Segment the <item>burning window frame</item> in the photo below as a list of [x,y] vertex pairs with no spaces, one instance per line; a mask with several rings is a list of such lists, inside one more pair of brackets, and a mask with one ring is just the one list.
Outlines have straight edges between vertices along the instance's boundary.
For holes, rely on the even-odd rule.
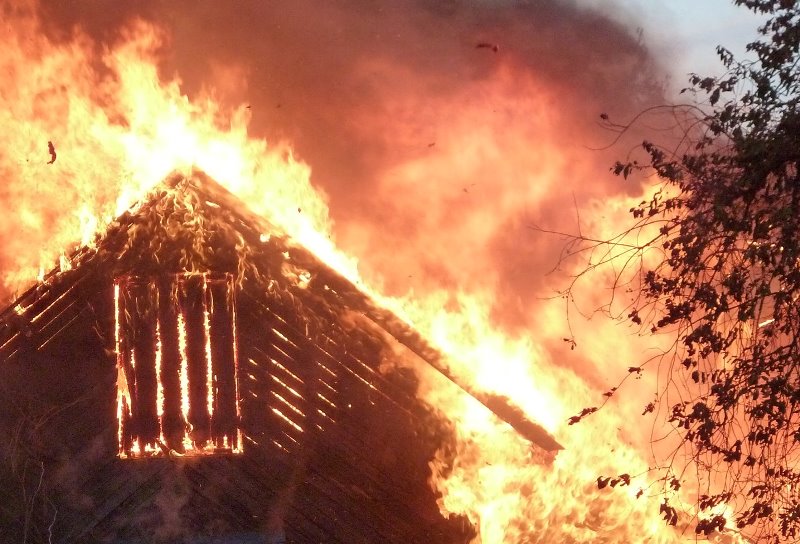
[[168,456],[190,456],[242,452],[241,415],[236,331],[235,288],[233,275],[224,273],[184,273],[158,276],[125,275],[114,280],[115,335],[118,374],[117,387],[118,457],[125,458]]

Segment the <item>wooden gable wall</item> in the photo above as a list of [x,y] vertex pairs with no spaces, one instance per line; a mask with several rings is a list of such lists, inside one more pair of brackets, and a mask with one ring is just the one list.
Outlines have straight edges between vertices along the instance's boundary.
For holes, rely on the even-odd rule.
[[[355,295],[333,274],[319,272],[302,288],[284,280],[281,269],[288,250],[278,237],[251,250],[252,268],[237,286],[237,324],[244,454],[206,457],[129,460],[117,459],[116,384],[113,288],[115,278],[136,259],[118,259],[119,248],[131,246],[126,236],[111,233],[103,251],[75,256],[76,269],[52,275],[23,296],[0,316],[0,479],[0,541],[59,542],[182,542],[202,536],[242,533],[270,534],[283,529],[289,543],[467,543],[475,531],[464,518],[442,518],[428,482],[433,454],[452,440],[452,429],[436,411],[415,398],[417,380],[408,370],[381,371],[382,345],[380,339],[341,320]],[[255,245],[259,234],[239,221],[242,238]],[[294,265],[310,264],[302,252],[296,255]]]

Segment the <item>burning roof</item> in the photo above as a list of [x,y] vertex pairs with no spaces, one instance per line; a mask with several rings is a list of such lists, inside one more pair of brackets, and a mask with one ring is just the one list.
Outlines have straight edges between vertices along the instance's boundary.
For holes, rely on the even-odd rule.
[[[96,422],[76,427],[62,421],[59,430],[50,429],[70,454],[87,455],[87,447],[100,435],[109,437],[112,420],[120,457],[181,457],[191,453],[246,452],[242,459],[229,459],[234,473],[253,471],[257,479],[276,478],[266,491],[242,498],[239,508],[253,512],[263,502],[282,511],[269,514],[307,528],[310,519],[323,534],[354,534],[363,530],[384,541],[453,541],[471,532],[459,518],[436,521],[433,493],[427,484],[434,455],[449,439],[448,424],[435,408],[416,400],[417,367],[434,368],[458,389],[442,357],[407,325],[267,222],[249,213],[243,204],[200,171],[173,175],[133,208],[116,219],[93,245],[79,249],[62,269],[52,272],[10,306],[0,317],[0,354],[10,390],[19,381],[57,375],[76,390],[74,406],[87,402],[99,410]],[[144,505],[139,479],[176,477],[176,468],[160,463],[150,468],[124,468],[126,483],[111,491],[90,478],[76,487],[94,489],[92,501],[103,500],[109,512],[94,525],[82,526],[67,514],[64,525],[84,536],[120,532],[118,514],[127,500]],[[542,450],[558,450],[555,439],[501,397],[475,393],[475,397]],[[116,377],[117,412],[106,388],[92,398],[92,379],[108,384],[110,374]],[[308,514],[327,502],[338,520],[320,524],[322,513]],[[94,462],[108,467],[108,438]],[[399,522],[425,514],[430,520],[418,527]],[[207,478],[206,465],[194,465],[192,478]],[[235,530],[253,529],[251,521],[230,523]],[[55,396],[46,394],[51,410],[59,410]],[[224,511],[217,490],[209,500]],[[389,520],[365,522],[365,515]],[[40,441],[52,447],[52,435]],[[271,473],[283,465],[282,477]],[[222,371],[224,360],[234,365]]]
[[[161,275],[196,273],[236,274],[238,284],[248,283],[245,293],[279,287],[305,303],[312,301],[315,312],[323,312],[346,327],[358,324],[386,342],[397,342],[450,379],[458,383],[439,353],[428,345],[412,328],[389,311],[379,307],[354,286],[326,266],[305,249],[296,245],[263,219],[248,213],[235,197],[202,173],[195,170],[190,176],[175,174],[150,193],[149,197],[118,218],[94,247],[81,249],[69,259],[70,266],[91,273],[100,268],[115,278],[126,276],[151,277]],[[58,302],[69,298],[62,294],[50,305],[43,303],[52,284],[61,285],[69,277],[79,274],[54,270],[45,280],[22,296],[5,311],[2,317],[7,335],[0,346],[3,356],[14,356],[22,342],[41,347],[51,341],[62,329],[52,329],[54,322],[62,323],[69,308],[60,308]],[[502,397],[473,391],[459,384],[533,443],[547,451],[556,451],[561,447],[542,427],[526,418],[524,414]],[[306,312],[305,319],[313,319],[315,314],[298,305],[296,310]],[[14,324],[31,321],[18,331]],[[42,323],[41,327],[30,328],[35,323]]]

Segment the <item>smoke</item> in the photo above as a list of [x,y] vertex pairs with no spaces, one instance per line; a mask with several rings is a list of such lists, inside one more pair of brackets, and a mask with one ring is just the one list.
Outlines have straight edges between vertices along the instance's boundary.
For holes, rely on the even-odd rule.
[[233,3],[150,1],[123,3],[112,11],[95,1],[48,3],[42,7],[48,31],[55,37],[69,38],[76,26],[102,44],[114,42],[134,17],[149,20],[164,28],[169,41],[164,49],[161,69],[167,77],[178,74],[189,94],[211,89],[228,104],[248,102],[252,113],[251,132],[272,142],[289,141],[297,157],[312,166],[312,182],[328,194],[338,246],[360,257],[362,273],[392,294],[438,289],[489,290],[495,297],[497,322],[509,327],[529,326],[535,297],[552,293],[542,280],[554,263],[562,241],[530,230],[532,224],[574,232],[577,212],[590,199],[637,192],[639,187],[609,176],[607,167],[625,148],[594,152],[613,138],[595,124],[601,111],[621,120],[662,99],[657,65],[639,39],[601,13],[567,2],[418,1],[397,3],[359,1],[268,3],[252,0]]

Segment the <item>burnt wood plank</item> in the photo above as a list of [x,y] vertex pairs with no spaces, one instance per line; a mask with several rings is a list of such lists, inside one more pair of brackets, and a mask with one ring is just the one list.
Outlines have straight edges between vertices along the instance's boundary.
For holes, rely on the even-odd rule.
[[208,278],[207,283],[207,303],[209,318],[210,347],[213,366],[213,385],[215,390],[214,411],[212,422],[212,432],[218,447],[223,446],[223,437],[227,437],[228,444],[234,444],[237,440],[236,436],[238,424],[236,376],[236,360],[234,330],[234,296],[232,278],[227,276]]
[[184,322],[186,339],[185,353],[188,369],[189,393],[189,406],[188,421],[191,427],[190,435],[193,442],[201,448],[210,438],[210,420],[208,396],[208,362],[206,354],[205,309],[205,299],[203,278],[199,274],[181,277],[179,297]]
[[183,419],[180,377],[181,359],[179,336],[177,280],[174,276],[168,275],[158,280],[158,321],[161,357],[161,381],[163,385],[164,401],[164,411],[161,424],[167,447],[175,451],[183,452],[183,445],[182,440],[184,433],[185,423]]

